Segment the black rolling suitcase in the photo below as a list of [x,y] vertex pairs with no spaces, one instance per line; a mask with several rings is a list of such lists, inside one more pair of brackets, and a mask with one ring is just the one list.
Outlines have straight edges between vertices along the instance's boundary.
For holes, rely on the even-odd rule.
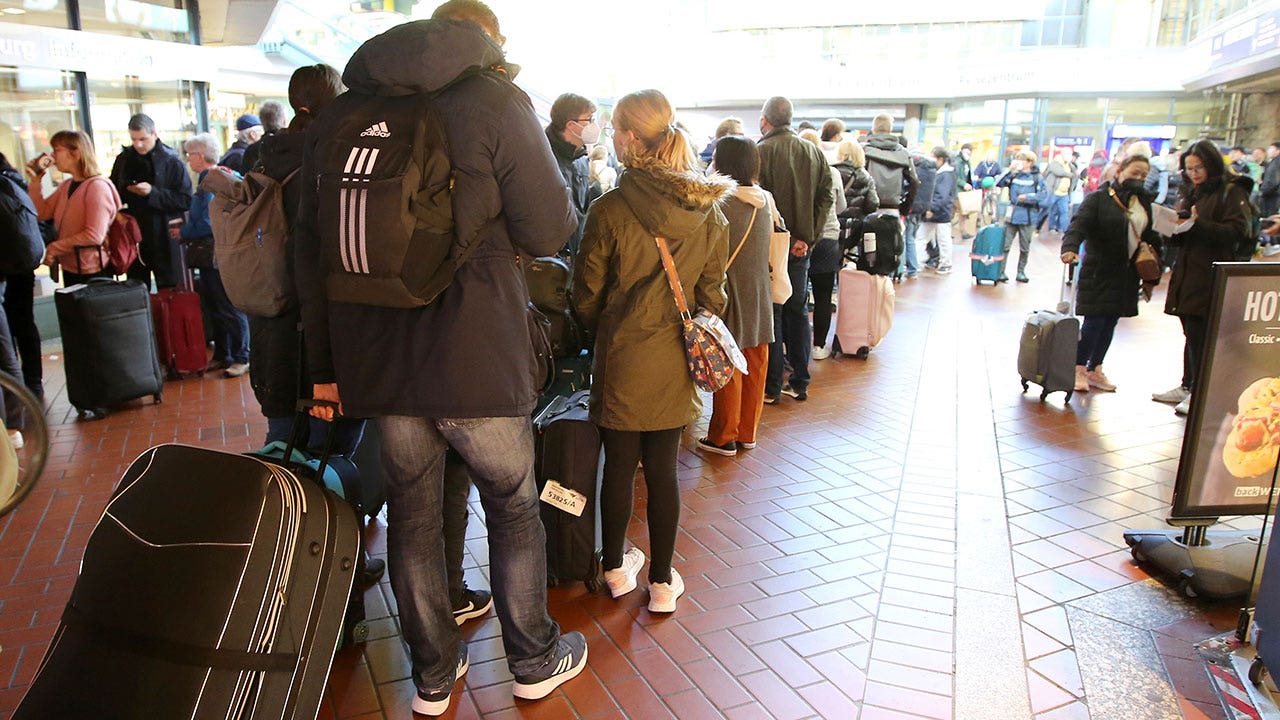
[[359,531],[351,506],[330,492],[275,465],[250,457],[179,445],[161,445],[142,454],[127,471],[88,541],[79,575],[52,643],[12,720],[213,718],[311,720],[317,716],[344,618],[359,553]]
[[558,396],[534,418],[535,446],[535,474],[540,494],[545,493],[549,481],[580,495],[583,501],[581,515],[576,515],[546,502],[541,503],[541,515],[546,533],[548,579],[550,585],[571,581],[583,581],[590,592],[596,592],[600,586],[600,535],[597,502],[601,473],[601,440],[598,429],[588,418],[589,390],[583,390],[568,397]]
[[163,389],[163,378],[158,356],[149,295],[146,287],[135,281],[120,282],[102,278],[55,291],[55,303],[64,351],[68,398],[81,417],[101,417],[109,406],[150,395],[159,403]]

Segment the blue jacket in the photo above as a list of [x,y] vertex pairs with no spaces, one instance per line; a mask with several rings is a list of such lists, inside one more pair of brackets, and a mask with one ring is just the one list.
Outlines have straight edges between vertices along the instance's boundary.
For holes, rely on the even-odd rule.
[[932,214],[924,218],[924,222],[937,223],[949,223],[953,218],[957,189],[957,185],[954,180],[955,174],[955,169],[951,164],[946,164],[937,170],[929,210]]
[[[213,236],[209,212],[209,206],[215,193],[196,190],[192,199],[186,222],[180,227],[180,236],[182,240],[189,241]],[[197,185],[204,179],[209,170],[207,169],[199,174]]]
[[[996,187],[1009,187],[1009,200],[1014,210],[1008,222],[1013,225],[1031,225],[1035,223],[1045,190],[1045,185],[1038,168],[1034,167],[1029,171],[1025,171],[1015,174],[1011,171],[1007,172],[997,180]],[[1025,195],[1024,200],[1018,201],[1019,195]]]

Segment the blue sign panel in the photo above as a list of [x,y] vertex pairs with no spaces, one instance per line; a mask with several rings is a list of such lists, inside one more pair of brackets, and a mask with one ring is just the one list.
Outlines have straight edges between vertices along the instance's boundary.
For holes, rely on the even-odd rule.
[[1062,147],[1083,146],[1092,146],[1094,142],[1093,138],[1089,136],[1055,136],[1053,139],[1053,145]]
[[1211,41],[1211,65],[1217,67],[1234,63],[1252,56],[1280,49],[1280,11],[1273,11],[1242,23],[1214,36]]

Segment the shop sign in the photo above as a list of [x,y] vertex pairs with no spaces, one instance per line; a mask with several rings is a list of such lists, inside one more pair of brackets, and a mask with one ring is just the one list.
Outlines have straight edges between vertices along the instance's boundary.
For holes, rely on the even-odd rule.
[[1173,125],[1140,125],[1118,124],[1112,129],[1111,138],[1137,138],[1172,139],[1176,134],[1177,128]]
[[1089,136],[1055,136],[1053,139],[1053,145],[1063,147],[1088,146],[1092,146],[1094,142],[1093,138]]
[[212,81],[217,73],[216,63],[211,62],[206,48],[179,43],[172,43],[10,23],[0,23],[0,64],[31,68],[88,72],[97,77],[134,75],[146,80],[180,79]]
[[1213,301],[1198,385],[1186,426],[1174,492],[1173,518],[1196,518],[1267,514],[1268,498],[1272,495],[1280,443],[1280,263],[1253,263],[1219,263],[1214,266]]
[[1280,49],[1280,9],[1252,18],[1213,36],[1210,43],[1210,65],[1216,67],[1227,65],[1264,53]]

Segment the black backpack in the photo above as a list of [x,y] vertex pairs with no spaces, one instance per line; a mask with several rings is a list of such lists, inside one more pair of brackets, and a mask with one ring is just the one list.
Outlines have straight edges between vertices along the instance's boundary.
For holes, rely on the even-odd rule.
[[[326,137],[316,147],[318,226],[327,271],[326,290],[329,301],[395,308],[421,307],[432,303],[450,283],[456,271],[476,248],[479,232],[498,218],[479,226],[466,245],[457,243],[452,207],[453,174],[444,126],[430,101],[438,93],[390,97],[348,92],[334,102],[328,113],[343,119],[326,129]],[[477,72],[473,70],[453,82]]]
[[32,272],[43,260],[45,247],[36,209],[31,199],[13,179],[0,173],[0,274],[14,275]]
[[860,229],[851,236],[851,246],[856,252],[855,260],[857,269],[876,275],[892,276],[896,273],[904,248],[903,230],[900,218],[894,213],[879,211],[863,218]]

